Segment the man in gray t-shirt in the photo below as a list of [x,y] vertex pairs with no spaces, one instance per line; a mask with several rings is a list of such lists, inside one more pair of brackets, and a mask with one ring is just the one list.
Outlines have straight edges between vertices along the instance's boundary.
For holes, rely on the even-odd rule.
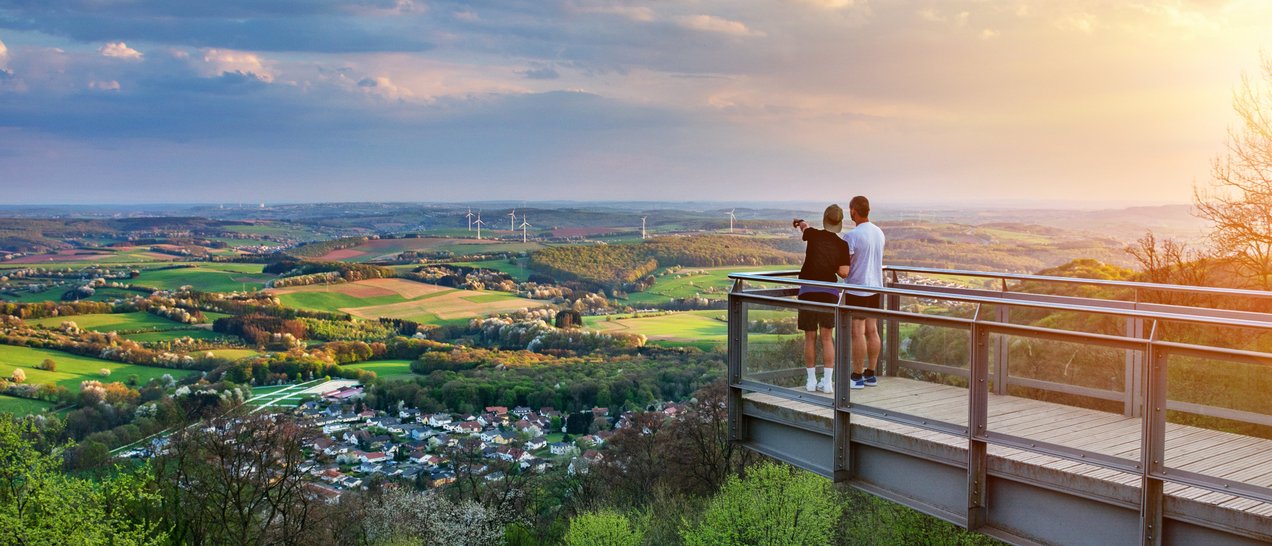
[[[851,285],[883,287],[882,259],[885,243],[884,233],[869,220],[870,205],[868,199],[863,196],[855,196],[849,204],[850,219],[857,225],[854,229],[841,235],[849,247],[850,263],[849,272],[844,282]],[[881,350],[881,342],[877,327],[877,319],[855,316],[852,322],[852,371],[850,383],[851,388],[856,389],[877,385],[875,371]],[[856,290],[846,290],[844,296],[846,306],[881,309],[882,295],[876,292]]]

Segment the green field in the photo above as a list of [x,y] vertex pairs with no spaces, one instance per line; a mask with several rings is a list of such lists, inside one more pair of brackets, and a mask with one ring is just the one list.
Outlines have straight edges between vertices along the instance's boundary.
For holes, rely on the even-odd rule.
[[[81,382],[87,380],[99,380],[104,382],[123,381],[132,375],[137,375],[142,385],[152,379],[168,374],[175,378],[187,376],[197,372],[186,370],[131,365],[52,350],[5,345],[0,345],[0,377],[9,377],[15,368],[22,368],[26,374],[28,384],[57,384],[65,387],[73,392],[78,392]],[[36,369],[44,359],[52,359],[56,364],[56,371],[52,372]],[[109,377],[103,377],[98,371],[104,368],[112,371]]]
[[279,299],[283,306],[304,309],[321,311],[336,312],[343,308],[358,307],[376,305],[384,305],[409,301],[398,295],[359,297],[337,292],[292,292],[279,295]]
[[[17,297],[12,297],[6,294],[0,295],[0,299],[25,303],[47,301],[61,301],[62,294],[76,286],[72,284],[49,288],[39,292],[28,292],[20,289]],[[97,289],[93,296],[87,297],[84,301],[98,301],[103,302],[118,299],[128,299],[138,296],[146,296],[141,292],[106,287]]]
[[71,321],[83,329],[104,332],[147,329],[170,329],[185,326],[184,324],[173,321],[142,311],[126,313],[73,315],[64,317],[52,317],[28,320],[29,324],[50,328],[56,328],[66,321]]
[[[584,323],[586,327],[604,332],[640,334],[646,336],[651,344],[667,346],[695,346],[701,348],[708,348],[721,345],[727,342],[727,322],[723,321],[724,311],[681,311],[662,315],[633,318],[620,318],[614,315],[612,320],[606,320],[607,317],[584,316]],[[766,334],[749,334],[747,338],[749,343],[768,343],[790,339],[792,335]]]
[[310,310],[347,313],[355,317],[371,320],[383,317],[403,319],[440,326],[467,323],[471,318],[544,306],[544,302],[519,298],[511,293],[447,288],[403,279],[376,279],[351,283],[278,289],[274,291],[284,306]]
[[190,329],[177,329],[161,331],[130,334],[126,334],[121,337],[138,342],[149,342],[168,341],[176,339],[188,337],[198,340],[217,340],[242,341],[236,336],[232,336],[215,332],[202,328],[194,328]]
[[53,407],[53,403],[40,400],[34,400],[10,396],[0,395],[0,413],[10,413],[18,416],[39,413]]
[[409,368],[411,360],[380,360],[346,365],[343,367],[376,372],[377,378],[384,379],[399,379],[412,377],[414,375]]
[[208,352],[219,358],[224,358],[232,360],[238,360],[244,358],[256,356],[262,354],[257,351],[249,349],[216,349]]
[[516,296],[512,294],[504,292],[495,292],[478,295],[461,297],[462,300],[474,303],[486,303],[516,299]]
[[660,272],[653,286],[642,292],[633,292],[623,301],[631,305],[654,304],[665,302],[669,300],[698,296],[713,300],[727,299],[728,291],[732,288],[733,282],[727,278],[730,273],[798,269],[799,266],[772,265],[766,266],[702,268],[682,268],[679,273]]
[[511,276],[516,280],[520,282],[527,282],[532,272],[523,265],[524,260],[518,259],[516,264],[509,263],[508,259],[495,259],[493,260],[458,262],[451,262],[451,265],[482,268],[496,270],[507,274]]
[[185,285],[189,285],[200,291],[211,292],[225,292],[258,289],[275,277],[261,273],[264,266],[260,264],[216,263],[201,263],[194,267],[143,271],[138,279],[132,280],[133,284],[167,290],[173,290]]

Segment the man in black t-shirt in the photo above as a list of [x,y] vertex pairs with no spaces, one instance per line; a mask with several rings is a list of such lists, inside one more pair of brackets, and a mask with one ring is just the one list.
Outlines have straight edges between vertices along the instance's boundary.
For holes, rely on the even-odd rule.
[[[810,228],[806,222],[800,221],[796,226],[803,232],[802,239],[807,242],[805,259],[798,278],[834,283],[839,281],[838,277],[847,275],[850,262],[849,246],[838,234],[842,230],[843,210],[835,203],[825,209],[823,217],[823,229]],[[798,328],[805,332],[804,359],[807,374],[806,390],[833,393],[834,349],[834,313],[799,310],[798,315]],[[800,286],[799,300],[827,303],[838,303],[839,290],[818,287]],[[815,368],[816,360],[815,355],[819,333],[821,338],[824,369],[822,382],[817,382]]]

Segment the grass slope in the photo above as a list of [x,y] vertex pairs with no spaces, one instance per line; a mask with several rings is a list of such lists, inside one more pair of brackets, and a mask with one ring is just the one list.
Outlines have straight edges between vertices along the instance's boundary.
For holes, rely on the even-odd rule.
[[785,266],[776,265],[772,266],[697,268],[682,268],[676,273],[662,272],[656,279],[654,285],[642,292],[631,292],[624,301],[631,305],[655,304],[677,299],[700,296],[713,300],[722,300],[727,298],[727,294],[733,283],[727,276],[731,273],[798,269],[799,265]]
[[375,372],[378,378],[383,379],[400,379],[409,378],[414,375],[409,366],[412,361],[408,360],[380,360],[346,365],[343,367],[370,371]]
[[104,332],[157,328],[166,330],[186,325],[160,317],[144,311],[109,314],[92,314],[34,319],[26,321],[31,324],[45,327],[56,328],[63,322],[68,321],[74,322],[82,329]]
[[0,413],[10,413],[17,416],[39,413],[53,407],[52,403],[40,400],[34,400],[2,395],[0,395]]
[[[0,345],[0,376],[9,377],[15,368],[22,368],[26,374],[28,384],[58,384],[74,392],[79,390],[80,382],[88,380],[99,380],[105,382],[122,381],[131,375],[137,375],[141,384],[168,373],[177,379],[197,372],[193,371],[132,365],[72,354],[59,351],[6,345]],[[52,359],[56,364],[56,371],[52,372],[36,369],[44,359]],[[98,371],[104,368],[111,370],[111,376],[103,377]]]
[[210,292],[227,292],[247,289],[260,288],[274,276],[261,273],[264,266],[260,264],[214,263],[202,263],[194,267],[144,271],[132,282],[138,285],[167,290],[175,289],[188,284],[201,291]]
[[[619,332],[645,335],[652,344],[668,346],[696,346],[702,348],[720,346],[726,343],[728,330],[722,310],[677,312],[663,315],[632,318],[614,318],[606,321],[606,317],[584,317],[584,326],[604,332]],[[749,343],[769,343],[791,338],[791,335],[759,334],[752,333],[747,338]]]

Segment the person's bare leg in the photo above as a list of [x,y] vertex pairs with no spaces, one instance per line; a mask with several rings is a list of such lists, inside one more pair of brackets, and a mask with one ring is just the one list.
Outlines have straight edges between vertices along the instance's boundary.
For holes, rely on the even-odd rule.
[[813,331],[804,331],[804,348],[803,357],[806,368],[815,368],[816,360],[816,345],[817,333],[814,329]]
[[877,319],[870,318],[863,321],[865,324],[865,331],[867,354],[867,358],[866,367],[877,372],[878,368],[878,360],[881,353],[881,339],[877,327]]
[[820,333],[822,344],[823,364],[826,371],[832,371],[834,367],[835,357],[834,329],[822,327]]
[[852,337],[852,370],[854,374],[859,374],[863,373],[867,356],[866,320],[857,320],[855,319],[851,321]]
[[816,362],[816,348],[817,330],[805,331],[804,348],[803,356],[806,369],[806,390],[813,391],[816,389],[816,370],[815,366]]

